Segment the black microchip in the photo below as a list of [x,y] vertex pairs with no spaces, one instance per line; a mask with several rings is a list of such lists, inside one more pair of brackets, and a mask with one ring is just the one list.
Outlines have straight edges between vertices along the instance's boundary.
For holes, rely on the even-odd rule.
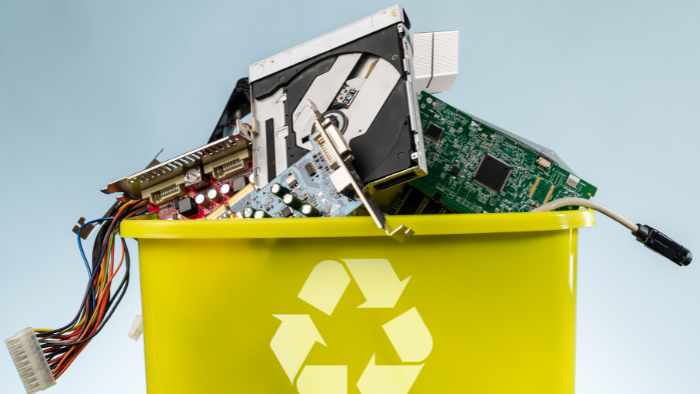
[[193,198],[187,197],[177,201],[177,209],[180,214],[186,217],[190,217],[196,215],[199,211],[199,210]]
[[313,164],[311,163],[307,163],[304,167],[309,176],[313,176],[316,172],[316,170]]
[[245,175],[240,177],[236,178],[232,181],[232,189],[234,193],[236,193],[241,190],[246,186],[246,179]]
[[292,180],[292,181],[288,183],[288,185],[290,189],[294,189],[298,184],[299,183],[295,180]]
[[425,132],[424,135],[430,138],[435,141],[437,141],[440,137],[443,131],[443,129],[436,125],[432,123],[430,123]]
[[294,212],[292,208],[290,207],[286,207],[279,211],[278,215],[283,218],[287,218],[293,216]]
[[492,156],[487,154],[482,159],[474,175],[474,179],[478,182],[490,189],[497,192],[501,192],[503,189],[511,172],[511,167],[505,163]]
[[452,166],[449,171],[452,175],[457,176],[460,174],[460,168],[456,166]]

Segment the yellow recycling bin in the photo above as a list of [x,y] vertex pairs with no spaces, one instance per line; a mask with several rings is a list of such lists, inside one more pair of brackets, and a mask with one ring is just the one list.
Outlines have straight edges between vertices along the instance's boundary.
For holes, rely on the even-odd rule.
[[122,223],[122,235],[139,239],[139,250],[148,394],[234,393],[367,394],[480,393],[574,393],[577,228],[594,226],[593,211],[582,210],[565,212],[411,216],[388,217],[392,225],[406,224],[417,232],[402,244],[384,235],[368,217],[210,221],[165,221],[131,220]]

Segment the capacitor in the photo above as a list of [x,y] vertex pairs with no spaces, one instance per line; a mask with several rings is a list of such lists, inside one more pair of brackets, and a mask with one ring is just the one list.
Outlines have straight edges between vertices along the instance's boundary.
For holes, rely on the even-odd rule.
[[309,204],[303,204],[300,209],[303,215],[304,215],[308,217],[316,217],[320,215],[320,213],[318,209],[313,206]]
[[283,203],[288,206],[292,208],[297,209],[301,206],[301,200],[298,198],[293,194],[289,193],[290,194],[285,194],[283,198]]
[[275,195],[279,197],[281,197],[291,192],[289,190],[278,183],[273,183],[270,188],[270,192]]
[[200,193],[196,195],[195,200],[196,204],[200,206],[201,207],[205,208],[210,206],[210,199],[205,195]]
[[218,203],[219,202],[222,200],[223,196],[219,191],[213,188],[209,190],[208,189],[207,196],[209,199]]
[[220,192],[221,194],[229,197],[233,195],[234,194],[233,189],[231,185],[227,183],[223,184],[222,184],[220,188]]
[[253,208],[249,207],[245,207],[243,211],[243,217],[246,218],[253,218],[255,211]]
[[254,218],[257,219],[268,218],[271,216],[262,210],[259,210],[254,213]]

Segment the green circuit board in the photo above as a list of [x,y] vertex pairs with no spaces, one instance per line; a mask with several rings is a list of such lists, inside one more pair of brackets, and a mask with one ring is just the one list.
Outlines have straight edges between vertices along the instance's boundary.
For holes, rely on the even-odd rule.
[[[419,101],[428,167],[428,175],[409,183],[416,188],[458,212],[465,213],[526,212],[549,201],[565,197],[589,198],[595,195],[597,188],[576,176],[524,145],[427,93],[422,92]],[[565,207],[561,209],[579,209],[576,207]]]

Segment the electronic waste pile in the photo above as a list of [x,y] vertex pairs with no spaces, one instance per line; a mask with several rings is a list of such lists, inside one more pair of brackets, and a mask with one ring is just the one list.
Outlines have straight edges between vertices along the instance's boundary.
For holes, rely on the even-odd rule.
[[[627,226],[640,242],[680,265],[688,265],[693,257],[688,250],[649,226],[635,225],[606,208],[588,200],[596,194],[596,187],[579,177],[555,152],[458,110],[433,95],[451,88],[458,71],[458,31],[449,31],[409,34],[411,24],[402,7],[398,5],[250,66],[247,77],[239,80],[207,144],[164,162],[152,161],[146,169],[108,184],[103,193],[122,193],[103,218],[87,222],[82,218],[74,229],[80,242],[99,226],[90,262],[82,254],[91,279],[79,312],[71,322],[58,329],[27,329],[6,341],[29,394],[51,386],[109,319],[128,286],[129,255],[125,242],[116,240],[120,221],[137,216],[163,220],[261,220],[369,215],[390,236],[400,241],[414,232],[407,226],[390,227],[384,215],[530,212],[585,207],[596,209]],[[119,285],[111,282],[120,267],[119,254],[127,272]],[[377,204],[376,196],[389,196],[389,203]]]

